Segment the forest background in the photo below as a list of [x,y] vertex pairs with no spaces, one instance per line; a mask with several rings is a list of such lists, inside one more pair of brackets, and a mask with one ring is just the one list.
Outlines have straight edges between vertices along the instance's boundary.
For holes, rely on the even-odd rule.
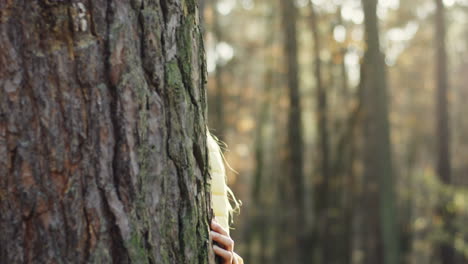
[[202,3],[208,75],[209,126],[212,132],[227,144],[224,155],[232,168],[228,176],[229,184],[243,203],[240,214],[235,216],[233,233],[237,249],[247,263],[440,263],[455,264],[468,263],[468,121],[465,103],[468,98],[468,0],[380,0],[311,0],[206,0]]

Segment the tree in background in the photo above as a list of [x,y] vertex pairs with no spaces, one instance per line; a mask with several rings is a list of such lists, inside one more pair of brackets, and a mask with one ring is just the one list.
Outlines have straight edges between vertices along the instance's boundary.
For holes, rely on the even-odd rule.
[[[225,136],[226,119],[225,110],[225,102],[226,98],[225,91],[226,89],[223,83],[223,66],[220,58],[216,58],[215,81],[215,97],[210,101],[210,105],[213,105],[211,110],[214,114],[214,121],[212,127],[215,131],[216,136],[221,140],[224,140]],[[223,34],[220,23],[219,14],[216,9],[212,12],[213,22],[213,33],[216,43],[220,43],[223,39]],[[216,7],[218,0],[212,0],[212,6]]]
[[[277,88],[274,81],[275,67],[275,61],[270,51],[278,34],[274,29],[273,30],[276,6],[275,2],[266,4],[271,5],[265,21],[265,30],[270,33],[266,36],[264,45],[266,50],[264,60],[266,67],[264,75],[264,86],[262,90],[262,95],[259,99],[260,103],[258,107],[257,125],[255,129],[255,144],[254,148],[255,154],[255,169],[251,189],[252,205],[256,207],[251,210],[250,222],[247,231],[247,238],[245,242],[248,243],[248,250],[245,259],[250,263],[268,263],[266,253],[267,249],[268,229],[272,221],[266,201],[266,197],[265,186],[271,186],[269,175],[265,174],[266,152],[266,147],[268,140],[266,131],[270,115],[270,110],[272,103],[272,91]],[[252,253],[252,249],[254,248],[255,240],[259,241],[263,245],[259,250],[257,258]]]
[[1,2],[0,38],[0,263],[213,263],[208,237],[209,192],[207,168],[204,72],[205,68],[203,46],[195,0],[181,1],[157,1],[6,1]]
[[[446,35],[445,8],[442,0],[435,0],[436,5],[435,26],[436,72],[436,116],[437,120],[436,125],[437,149],[437,173],[442,184],[447,185],[451,185],[450,142],[449,107],[448,98],[449,83],[447,69]],[[443,264],[448,264],[455,263],[455,253],[453,237],[454,233],[452,229],[454,214],[449,211],[449,206],[444,200],[438,209],[444,228],[448,235],[448,239],[440,242],[439,249],[440,258]]]
[[286,257],[283,253],[277,253],[281,256],[280,263],[305,263],[304,254],[309,249],[302,244],[304,234],[301,229],[304,225],[305,215],[304,199],[303,158],[302,119],[301,98],[299,88],[299,75],[297,36],[297,10],[294,1],[284,0],[279,0],[280,4],[283,30],[285,64],[286,72],[286,81],[289,93],[288,94],[289,106],[287,136],[287,149],[286,168],[285,173],[280,180],[280,195],[283,204],[281,208],[284,210],[285,216],[282,216],[281,225],[282,230],[289,232],[292,236],[283,239],[277,252],[291,252],[292,254]]
[[394,190],[394,185],[390,139],[389,111],[388,106],[389,102],[386,79],[386,68],[383,54],[380,50],[380,43],[377,12],[377,0],[361,0],[364,12],[364,22],[366,41],[366,49],[363,62],[361,81],[363,92],[363,107],[364,115],[363,124],[364,138],[363,142],[364,160],[364,198],[363,203],[365,210],[364,222],[366,227],[364,237],[364,263],[369,264],[381,263],[390,264],[400,263],[400,253]]
[[313,234],[316,240],[315,246],[320,247],[321,257],[322,261],[331,260],[331,240],[325,239],[329,237],[329,225],[328,212],[329,204],[328,200],[329,196],[330,167],[329,160],[329,142],[328,125],[327,92],[323,82],[323,73],[322,62],[320,57],[321,47],[321,41],[320,30],[318,24],[317,14],[315,10],[314,4],[310,1],[310,26],[313,38],[314,74],[315,78],[316,100],[316,110],[318,135],[317,140],[317,144],[320,150],[320,154],[319,179],[314,187],[315,193],[314,198],[316,222]]

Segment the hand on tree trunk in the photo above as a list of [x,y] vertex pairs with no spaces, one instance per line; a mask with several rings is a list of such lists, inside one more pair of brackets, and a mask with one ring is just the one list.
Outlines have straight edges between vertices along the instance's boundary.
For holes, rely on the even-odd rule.
[[221,258],[221,264],[243,264],[243,260],[234,252],[234,242],[225,229],[214,220],[211,222],[211,227],[210,238],[214,241],[218,243],[213,246],[213,249],[216,255]]

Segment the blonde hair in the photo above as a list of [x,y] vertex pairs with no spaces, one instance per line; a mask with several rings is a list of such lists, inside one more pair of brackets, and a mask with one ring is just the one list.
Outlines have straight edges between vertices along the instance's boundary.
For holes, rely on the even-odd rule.
[[215,217],[220,224],[227,230],[229,230],[229,225],[233,223],[233,214],[240,211],[241,201],[237,199],[231,189],[227,185],[225,165],[230,169],[234,171],[227,163],[221,150],[220,145],[227,146],[209,132],[207,132],[207,143],[209,155],[209,162],[211,179],[212,179],[211,183],[212,205]]

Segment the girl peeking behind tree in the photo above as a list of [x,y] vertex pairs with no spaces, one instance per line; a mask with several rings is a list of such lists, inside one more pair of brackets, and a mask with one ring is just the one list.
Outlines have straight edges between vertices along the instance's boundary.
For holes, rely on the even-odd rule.
[[[230,217],[232,220],[232,212],[239,208],[239,203],[226,183],[226,174],[222,152],[215,138],[208,132],[207,135],[207,143],[209,154],[209,159],[210,173],[212,180],[211,184],[212,206],[215,218],[212,220],[210,236],[214,243],[213,249],[215,253],[221,261],[221,264],[243,264],[242,258],[234,252],[234,243],[229,234]],[[230,199],[234,203],[231,205]]]

